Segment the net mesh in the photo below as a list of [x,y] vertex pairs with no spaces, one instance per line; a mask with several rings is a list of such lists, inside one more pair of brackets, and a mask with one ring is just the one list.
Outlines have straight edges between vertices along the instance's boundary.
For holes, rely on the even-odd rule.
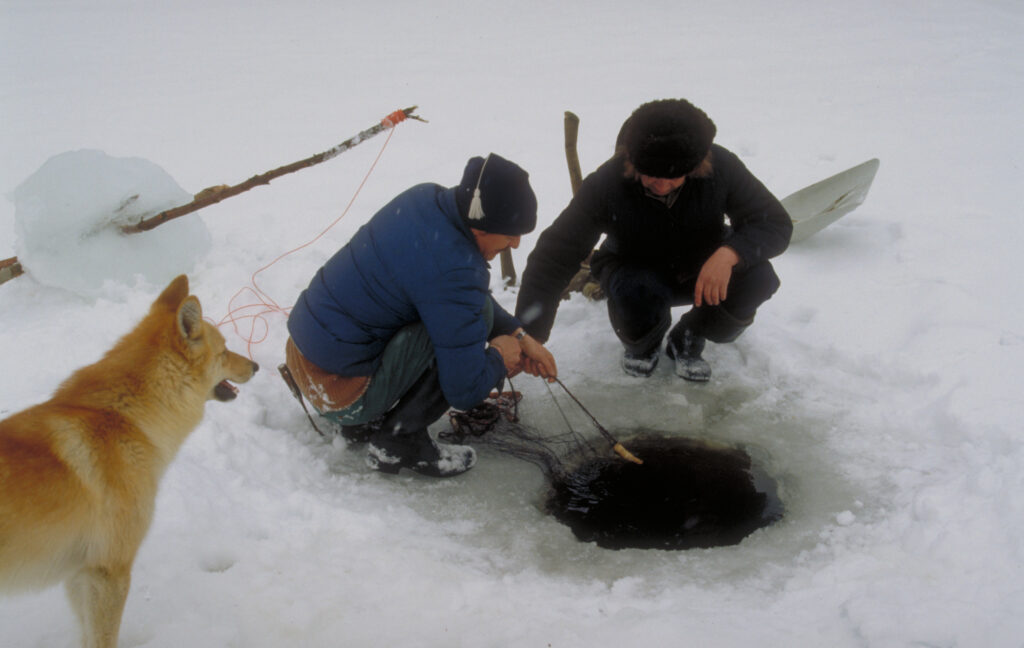
[[557,483],[566,479],[573,466],[587,458],[609,455],[608,444],[588,437],[585,433],[576,431],[569,422],[557,399],[552,396],[555,405],[562,414],[566,424],[564,431],[542,432],[522,423],[518,415],[518,404],[522,397],[521,392],[513,391],[493,392],[483,403],[468,411],[449,411],[450,431],[443,431],[439,435],[443,440],[456,443],[471,442],[476,445],[482,445],[533,464],[539,467],[550,483]]
[[555,394],[550,394],[565,423],[565,431],[541,432],[521,422],[517,414],[521,393],[511,391],[492,394],[484,403],[467,412],[453,411],[449,414],[452,429],[439,435],[443,440],[484,446],[539,466],[550,485],[545,504],[549,513],[571,528],[578,539],[611,549],[631,548],[682,549],[736,544],[755,530],[781,519],[783,511],[774,483],[742,448],[718,445],[695,439],[663,436],[649,431],[637,431],[626,443],[644,462],[640,466],[612,453],[609,442],[590,427],[575,429]]

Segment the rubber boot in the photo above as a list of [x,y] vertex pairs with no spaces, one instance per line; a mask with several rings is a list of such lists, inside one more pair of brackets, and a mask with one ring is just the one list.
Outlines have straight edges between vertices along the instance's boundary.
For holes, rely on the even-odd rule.
[[676,374],[686,380],[697,382],[706,382],[710,380],[711,374],[711,366],[701,357],[705,346],[705,338],[697,335],[689,328],[683,328],[669,339],[666,349],[667,355],[674,361]]
[[368,449],[367,464],[370,468],[395,475],[403,467],[424,475],[436,477],[447,477],[457,475],[467,471],[476,463],[476,452],[469,446],[438,443],[432,440],[428,432],[428,426],[442,416],[449,407],[440,388],[437,368],[435,364],[427,370],[413,386],[384,417],[381,427],[371,435]]
[[340,425],[340,435],[350,444],[364,443],[370,440],[374,433],[380,430],[383,425],[384,417],[380,417],[366,423],[354,425]]
[[621,366],[623,370],[627,375],[646,378],[652,375],[658,363],[660,355],[660,346],[646,352],[636,353],[626,349],[623,353],[621,360]]
[[702,357],[705,344],[705,338],[697,332],[702,329],[709,308],[693,308],[682,316],[679,321],[668,334],[666,349],[667,355],[674,361],[676,374],[686,380],[697,382],[708,382],[711,375],[711,367]]

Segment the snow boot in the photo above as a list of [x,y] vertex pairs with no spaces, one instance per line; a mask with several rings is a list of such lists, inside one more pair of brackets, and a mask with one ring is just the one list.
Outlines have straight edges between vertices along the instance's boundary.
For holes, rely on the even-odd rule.
[[476,463],[476,454],[472,447],[461,445],[438,443],[432,440],[426,430],[424,429],[413,433],[397,434],[388,434],[372,439],[368,448],[367,464],[371,469],[390,474],[397,474],[404,467],[423,475],[435,477],[450,477],[468,471]]
[[702,353],[705,346],[705,338],[695,335],[691,329],[685,329],[677,339],[670,339],[666,348],[667,355],[675,361],[675,371],[677,375],[687,380],[695,382],[708,382],[711,375],[710,365],[702,357]]
[[652,375],[659,361],[661,341],[669,327],[670,321],[667,312],[655,327],[649,330],[641,337],[637,339],[631,339],[619,328],[614,329],[624,347],[624,351],[621,361],[621,366],[625,374],[636,377],[648,377]]
[[624,372],[630,376],[647,378],[651,376],[658,363],[660,354],[660,348],[656,347],[648,352],[637,353],[626,349],[623,354],[621,361],[621,365]]
[[476,463],[476,452],[469,446],[446,444],[439,444],[432,440],[427,430],[428,426],[442,416],[449,406],[445,399],[439,383],[438,371],[435,364],[429,368],[413,386],[383,418],[381,426],[371,434],[366,462],[370,468],[394,475],[403,467],[427,476],[446,477],[457,475],[467,471]]
[[666,348],[666,354],[675,362],[675,373],[684,379],[695,382],[708,382],[711,375],[710,365],[701,357],[707,340],[696,332],[705,319],[706,310],[694,308],[685,314],[669,333]]

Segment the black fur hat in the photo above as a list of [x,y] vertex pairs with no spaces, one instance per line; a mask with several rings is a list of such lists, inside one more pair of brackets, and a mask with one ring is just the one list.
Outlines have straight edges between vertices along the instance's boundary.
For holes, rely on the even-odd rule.
[[461,216],[470,227],[490,233],[517,236],[531,232],[536,227],[537,199],[529,183],[528,173],[520,167],[496,154],[492,153],[485,158],[479,157],[470,158],[464,170],[464,174],[455,194]]
[[678,178],[686,175],[698,166],[707,156],[716,133],[716,126],[703,111],[684,99],[663,99],[646,103],[637,108],[625,122],[620,132],[618,144],[624,147],[629,160],[638,172],[644,175],[662,178]]

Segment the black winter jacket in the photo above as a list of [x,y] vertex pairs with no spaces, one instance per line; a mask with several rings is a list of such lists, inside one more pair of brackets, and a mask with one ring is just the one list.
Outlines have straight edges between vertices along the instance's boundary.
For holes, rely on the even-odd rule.
[[515,311],[530,336],[546,342],[553,324],[560,296],[603,233],[607,237],[590,262],[593,275],[599,279],[616,266],[627,265],[651,268],[680,282],[695,277],[706,260],[724,243],[739,255],[741,269],[778,255],[788,247],[793,223],[780,203],[731,151],[717,145],[712,146],[712,174],[705,178],[688,178],[671,206],[647,194],[639,181],[625,176],[625,158],[614,156],[586,178],[572,201],[540,237],[529,257]]

